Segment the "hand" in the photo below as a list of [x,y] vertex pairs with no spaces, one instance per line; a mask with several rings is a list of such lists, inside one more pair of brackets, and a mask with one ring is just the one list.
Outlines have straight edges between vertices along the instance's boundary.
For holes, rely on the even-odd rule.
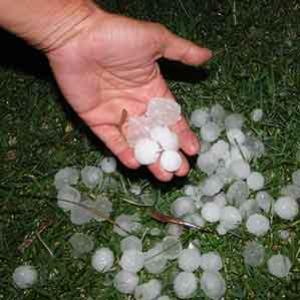
[[[124,109],[128,112],[128,116],[136,116],[144,113],[149,99],[155,96],[174,98],[161,74],[156,60],[162,57],[180,61],[186,64],[197,65],[207,61],[211,56],[209,49],[201,48],[190,42],[176,36],[161,25],[153,23],[139,21],[124,17],[103,12],[95,7],[95,12],[79,26],[81,27],[74,36],[58,48],[50,51],[47,55],[57,81],[68,102],[93,131],[119,159],[124,165],[130,168],[138,168],[139,164],[133,156],[133,152],[120,132],[118,126]],[[182,151],[188,155],[195,155],[199,150],[199,144],[197,138],[189,128],[183,117],[172,129],[178,134]],[[161,181],[170,181],[174,174],[161,170],[158,162],[149,166],[149,170]],[[189,165],[183,154],[183,163],[175,175],[184,176],[189,172]]]

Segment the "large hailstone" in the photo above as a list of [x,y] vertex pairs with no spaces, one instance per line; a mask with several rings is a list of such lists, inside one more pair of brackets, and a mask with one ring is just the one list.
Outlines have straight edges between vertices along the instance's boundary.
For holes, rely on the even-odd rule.
[[[75,206],[76,204],[77,203],[79,203],[81,199],[81,195],[79,191],[76,189],[72,187],[68,186],[64,186],[58,191],[57,198],[57,203],[59,207],[66,211],[72,210]],[[75,205],[71,203],[75,203],[75,204]]]
[[264,260],[265,251],[264,247],[260,244],[254,241],[249,241],[245,246],[243,252],[244,261],[246,265],[249,265],[254,267],[258,266],[262,264]]
[[160,158],[160,164],[161,168],[169,172],[173,172],[177,171],[180,167],[182,163],[182,159],[180,155],[177,151],[171,150],[166,150],[165,152],[164,150]]
[[222,269],[223,265],[221,257],[219,253],[215,251],[210,251],[212,252],[208,252],[201,255],[200,262],[200,266],[202,270],[207,271],[218,271]]
[[220,299],[225,293],[226,289],[226,284],[223,278],[219,272],[207,271],[205,271],[202,275],[200,281],[201,288],[207,297],[211,299],[216,300]]
[[178,197],[171,205],[171,211],[173,215],[177,217],[181,217],[187,214],[193,213],[197,210],[196,209],[193,199],[190,197]]
[[280,278],[286,277],[289,273],[292,265],[290,259],[286,256],[279,254],[278,255],[274,255],[267,261],[268,271],[274,276]]
[[246,223],[246,227],[248,231],[249,232],[257,236],[262,236],[266,234],[270,228],[270,226],[269,219],[266,217],[260,214],[252,214],[248,219]]
[[132,294],[137,286],[139,281],[139,276],[134,273],[129,272],[125,270],[120,270],[122,271],[118,272],[114,278],[113,283],[115,288],[121,293],[128,294]]
[[163,248],[162,243],[158,243],[157,245],[146,252],[144,253],[145,257],[145,262],[144,266],[148,273],[155,274],[159,274],[163,272],[165,270],[167,262],[167,258],[164,256],[164,252]]
[[232,161],[229,166],[230,171],[233,176],[240,179],[245,179],[249,176],[251,172],[250,165],[246,162],[243,160],[239,159],[239,160]]
[[21,265],[14,270],[13,277],[13,281],[15,285],[19,288],[24,289],[29,288],[37,281],[38,275],[37,271],[33,266],[29,265]]
[[151,138],[155,141],[165,150],[173,150],[177,151],[179,148],[179,141],[178,137],[176,133],[171,131],[167,126],[157,126],[152,129],[151,128],[150,134]]
[[149,119],[143,115],[144,116],[132,117],[128,118],[126,134],[126,139],[128,143],[131,147],[134,147],[139,140],[147,138],[147,139],[150,138],[150,128],[151,130],[153,124],[152,120]]
[[238,209],[232,206],[224,206],[226,207],[222,208],[220,216],[220,224],[226,231],[231,230],[236,228],[241,224],[242,218],[240,213]]
[[205,180],[202,187],[202,193],[207,196],[213,196],[220,192],[220,191],[223,187],[224,184],[222,180],[216,175],[212,175]]
[[134,151],[134,156],[137,161],[142,165],[149,165],[153,163],[155,163],[158,158],[161,151],[159,144],[151,139],[147,138],[145,138],[138,140],[139,141],[135,144]]
[[83,182],[87,188],[94,188],[100,184],[102,180],[103,176],[103,173],[101,169],[97,167],[93,166],[85,166],[81,171],[81,178]]
[[114,261],[114,255],[112,251],[108,248],[103,247],[96,250],[92,257],[91,262],[92,266],[95,270],[99,272],[104,273],[110,270],[113,265]]
[[104,157],[100,163],[100,166],[103,172],[107,174],[110,174],[116,171],[117,166],[117,162],[115,158],[113,157]]
[[219,126],[216,123],[212,122],[208,122],[201,128],[200,132],[202,140],[208,142],[213,142],[217,140],[221,132],[221,130]]
[[156,279],[153,279],[149,281],[148,282],[137,286],[134,293],[135,299],[144,300],[153,300],[157,298],[160,294],[161,292],[162,286],[160,281]]
[[147,118],[152,119],[156,122],[161,125],[170,126],[175,124],[180,120],[181,116],[181,108],[179,104],[175,101],[172,99],[160,97],[155,97],[151,99],[150,100],[148,104],[147,109],[147,110],[145,114]]
[[252,172],[247,178],[247,184],[251,190],[256,191],[261,190],[264,186],[265,180],[262,174],[258,172]]
[[122,240],[120,245],[122,253],[128,250],[131,250],[142,251],[142,241],[138,237],[131,235],[129,236],[128,236]]
[[208,109],[204,108],[200,109],[197,109],[193,111],[190,118],[191,124],[193,126],[198,127],[196,128],[200,128],[203,126],[208,122],[210,118],[210,113],[209,115]]
[[287,197],[281,197],[275,202],[274,209],[277,215],[281,218],[287,220],[293,220],[297,215],[299,211],[299,207],[297,201],[294,199],[290,197],[286,196]]
[[137,273],[138,272],[143,268],[144,264],[144,255],[141,251],[133,250],[128,250],[124,251],[120,261],[119,263],[120,265],[123,269],[133,273]]
[[79,177],[79,171],[76,169],[72,167],[65,167],[57,172],[55,175],[54,179],[54,183],[57,190],[61,189],[64,186],[69,185],[73,185],[77,184]]
[[181,299],[187,299],[192,298],[197,288],[197,281],[198,281],[196,277],[193,273],[189,272],[179,272],[181,273],[177,274],[175,278],[173,283],[174,291],[177,297]]
[[181,270],[188,272],[193,272],[198,269],[198,268],[200,264],[200,253],[198,249],[196,248],[192,248],[194,249],[183,249],[178,259],[178,265]]
[[221,212],[221,207],[217,204],[213,202],[208,202],[203,205],[201,212],[202,217],[207,221],[212,223],[217,222],[219,221]]

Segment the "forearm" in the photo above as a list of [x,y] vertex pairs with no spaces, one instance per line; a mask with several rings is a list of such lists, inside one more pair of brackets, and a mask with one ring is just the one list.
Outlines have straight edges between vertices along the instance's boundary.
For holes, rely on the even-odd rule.
[[94,4],[89,0],[26,0],[20,1],[4,0],[0,0],[0,26],[22,38],[35,47],[47,51],[57,47],[58,47],[75,34],[77,30],[80,30],[80,24],[92,14],[95,9]]

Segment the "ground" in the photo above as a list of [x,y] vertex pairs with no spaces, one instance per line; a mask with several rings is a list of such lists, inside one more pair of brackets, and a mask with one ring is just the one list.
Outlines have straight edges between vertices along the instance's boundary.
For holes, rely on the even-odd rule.
[[[75,232],[89,233],[95,240],[97,246],[108,245],[118,254],[119,237],[111,234],[112,225],[95,223],[80,227],[72,225],[67,214],[61,211],[56,205],[53,176],[62,167],[75,165],[79,167],[97,164],[107,152],[102,145],[78,119],[64,101],[57,88],[44,58],[11,35],[1,32],[0,82],[0,155],[1,159],[0,176],[0,275],[0,299],[128,299],[111,288],[112,274],[101,275],[91,268],[89,255],[77,260],[72,259],[68,239]],[[189,0],[115,1],[100,1],[107,9],[141,19],[161,22],[178,34],[213,49],[214,57],[210,63],[202,69],[192,69],[162,62],[162,69],[187,117],[194,108],[220,103],[228,110],[242,113],[248,117],[253,108],[261,107],[266,115],[258,126],[248,121],[247,126],[265,142],[267,153],[255,166],[267,177],[267,189],[276,197],[281,186],[290,181],[292,172],[299,167],[300,94],[299,20],[300,10],[299,1],[256,0],[252,1],[195,1]],[[299,239],[300,229],[298,220],[289,225],[274,218],[272,228],[273,233],[259,239],[265,246],[268,254],[280,252],[289,256],[293,264],[291,275],[286,279],[280,280],[270,276],[266,270],[266,264],[256,269],[245,267],[241,254],[243,246],[251,237],[242,227],[238,236],[230,235],[223,238],[198,231],[186,232],[183,237],[183,242],[196,238],[200,239],[202,251],[217,249],[221,254],[225,263],[223,274],[227,283],[226,299],[299,299],[300,286]],[[186,179],[174,181],[168,184],[158,184],[146,171],[132,172],[120,167],[120,175],[116,175],[119,184],[108,194],[114,205],[114,216],[124,212],[139,212],[146,226],[164,228],[150,219],[147,209],[134,206],[125,201],[128,197],[127,190],[131,183],[149,183],[148,189],[156,200],[156,208],[168,213],[170,203],[181,193],[180,189],[187,182],[197,183],[201,177],[195,167]],[[40,280],[33,288],[25,291],[19,290],[13,286],[11,276],[14,268],[23,263],[31,263],[39,270]],[[40,225],[47,222],[40,239],[36,238],[21,254],[18,249],[28,235],[36,233]],[[279,241],[276,231],[288,227],[294,235],[290,242]],[[164,275],[164,289],[169,290],[173,271],[171,267]],[[43,241],[54,252],[52,257],[44,246]],[[205,299],[200,289],[195,299]]]

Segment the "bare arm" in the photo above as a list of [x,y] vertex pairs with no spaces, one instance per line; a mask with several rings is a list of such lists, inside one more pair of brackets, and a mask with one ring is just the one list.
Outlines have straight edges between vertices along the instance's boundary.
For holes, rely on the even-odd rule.
[[63,44],[69,39],[73,37],[81,28],[80,24],[92,14],[95,9],[94,4],[87,0],[25,0],[21,1],[1,0],[0,3],[0,26],[22,38],[35,47],[42,50],[48,51],[56,48]]

